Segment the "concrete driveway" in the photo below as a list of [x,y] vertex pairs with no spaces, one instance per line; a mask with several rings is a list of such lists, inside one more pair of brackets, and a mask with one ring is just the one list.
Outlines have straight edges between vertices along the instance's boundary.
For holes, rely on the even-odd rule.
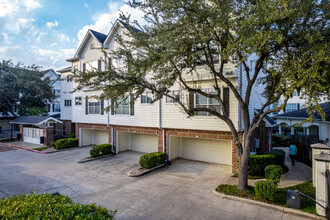
[[84,203],[95,203],[110,209],[119,209],[115,219],[267,219],[299,219],[299,218],[264,208],[240,202],[228,200],[217,197],[212,194],[212,189],[221,183],[226,183],[231,174],[229,166],[215,165],[184,160],[177,160],[170,166],[138,178],[129,177],[125,174],[132,169],[139,167],[138,160],[141,154],[134,152],[126,152],[110,157],[82,164],[77,163],[78,160],[89,155],[89,148],[81,148],[44,155],[22,150],[9,151],[0,153],[0,197],[5,197],[22,193],[29,193],[33,190],[37,193],[48,192],[48,193],[59,192],[65,195],[69,195],[74,201]]

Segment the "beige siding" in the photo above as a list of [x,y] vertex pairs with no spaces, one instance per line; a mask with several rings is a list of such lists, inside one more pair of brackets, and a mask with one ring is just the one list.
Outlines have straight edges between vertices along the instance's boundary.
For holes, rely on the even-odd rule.
[[190,138],[182,138],[182,142],[181,157],[184,158],[201,161],[217,163],[221,164],[232,165],[232,158],[231,141],[217,140],[204,139]]

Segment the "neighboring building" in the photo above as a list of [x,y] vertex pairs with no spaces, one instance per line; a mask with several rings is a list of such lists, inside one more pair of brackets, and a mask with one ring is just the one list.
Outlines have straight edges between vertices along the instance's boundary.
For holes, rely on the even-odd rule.
[[275,118],[279,127],[279,132],[277,133],[288,136],[297,135],[302,135],[309,136],[318,140],[322,141],[326,145],[330,146],[329,139],[330,141],[330,102],[320,104],[325,113],[325,118],[324,122],[319,114],[314,114],[314,122],[303,122],[309,117],[308,113],[305,108],[274,116],[273,118]]
[[[219,119],[202,112],[191,118],[181,111],[174,101],[168,98],[164,98],[152,104],[151,101],[153,97],[151,93],[145,93],[133,104],[129,103],[130,95],[126,103],[121,103],[117,108],[107,112],[103,109],[111,105],[111,100],[100,100],[94,97],[100,95],[103,91],[93,91],[87,88],[81,91],[70,93],[77,84],[65,78],[70,74],[70,67],[60,71],[63,79],[61,93],[62,100],[61,105],[61,120],[68,123],[72,122],[75,126],[76,136],[79,140],[79,146],[92,145],[107,143],[112,144],[114,152],[118,153],[124,151],[131,150],[143,152],[153,152],[158,151],[167,153],[169,161],[179,157],[201,161],[231,165],[233,172],[237,172],[237,159],[236,147],[229,128],[226,123]],[[100,48],[110,52],[118,46],[115,40],[118,34],[124,36],[123,33],[128,31],[127,24],[117,19],[108,36],[89,29],[74,57],[67,60],[72,63],[71,71],[77,70],[82,72],[107,69],[108,62]],[[219,82],[223,87],[222,93],[231,118],[239,131],[241,139],[244,126],[241,112],[237,100],[225,83]],[[224,66],[227,78],[244,93],[248,82],[243,73],[243,68],[238,68],[229,63]],[[217,107],[212,101],[199,94],[186,94],[180,91],[180,87],[176,83],[170,92],[184,100],[190,100],[190,105],[213,105]],[[262,84],[253,88],[250,107],[251,116],[255,115],[255,110],[260,108],[265,99],[260,95],[264,88]],[[261,140],[255,140],[255,148],[264,147],[265,152],[270,149],[270,129],[260,129],[258,135],[265,137]],[[212,89],[212,82],[209,73],[201,66],[199,73],[203,79],[198,86],[205,89]],[[111,63],[116,67],[121,67],[121,62],[112,58]],[[274,126],[265,119],[263,126]],[[254,62],[254,56],[251,56],[248,62]],[[262,141],[267,146],[261,146]],[[266,132],[263,136],[261,132]]]
[[60,114],[61,110],[61,83],[60,78],[61,78],[60,74],[56,73],[53,69],[48,69],[41,72],[44,73],[43,79],[44,78],[49,77],[50,79],[53,93],[55,96],[55,98],[52,103],[48,103],[47,106],[49,113],[47,114],[51,115]]

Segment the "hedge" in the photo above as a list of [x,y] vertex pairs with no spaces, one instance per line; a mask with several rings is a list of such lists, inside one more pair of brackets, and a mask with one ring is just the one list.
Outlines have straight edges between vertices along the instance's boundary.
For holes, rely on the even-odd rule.
[[288,147],[290,139],[290,138],[284,135],[276,134],[272,134],[272,147]]
[[280,181],[282,173],[283,175],[283,170],[281,166],[277,165],[268,165],[265,169],[265,176],[267,180],[272,182],[277,185]]
[[274,164],[278,165],[283,166],[285,161],[285,151],[281,149],[274,149],[271,151],[266,153],[266,154],[270,154],[275,155],[276,159],[276,160]]
[[248,171],[248,175],[255,176],[264,176],[264,171],[266,167],[266,166],[271,165],[276,163],[276,156],[271,154],[266,154],[262,155],[250,155],[249,158]]
[[67,135],[67,138],[75,138],[75,133],[71,133]]
[[25,195],[23,194],[6,198],[0,199],[0,207],[1,219],[69,219],[90,219],[103,220],[107,219],[110,220],[114,219],[114,215],[116,214],[117,210],[112,211],[102,207],[94,204],[89,205],[77,203],[73,203],[71,199],[67,196],[59,195],[53,195],[45,193],[39,195],[33,194]]
[[67,138],[65,139],[61,139],[56,141],[54,146],[52,143],[52,146],[57,149],[64,149],[74,147],[78,147],[78,140],[74,138]]
[[93,146],[91,150],[90,151],[90,156],[93,158],[98,157],[104,155],[110,154],[114,153],[112,151],[112,145],[110,144],[103,144],[99,145]]
[[276,185],[273,183],[269,181],[262,180],[260,181],[255,182],[255,192],[257,197],[261,199],[265,199],[270,201],[274,201],[275,197],[276,189]]
[[149,153],[141,156],[139,162],[140,166],[144,169],[149,169],[159,165],[165,163],[166,157],[165,153],[159,152],[152,152],[154,153]]

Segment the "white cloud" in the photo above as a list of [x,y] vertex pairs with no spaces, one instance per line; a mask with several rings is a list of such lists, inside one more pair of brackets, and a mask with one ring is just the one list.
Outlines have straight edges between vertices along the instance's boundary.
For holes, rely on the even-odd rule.
[[41,4],[38,2],[34,0],[23,0],[23,4],[24,4],[27,10],[28,11],[36,9],[41,7]]
[[108,34],[108,33],[112,26],[112,23],[116,21],[119,17],[120,13],[122,12],[127,15],[131,14],[131,20],[136,20],[143,23],[143,19],[142,18],[144,14],[143,12],[137,9],[134,9],[125,4],[126,5],[121,5],[118,3],[114,3],[110,2],[109,4],[108,2],[108,10],[110,10],[106,13],[96,15],[93,17],[94,23],[94,24],[84,26],[83,28],[78,31],[78,38],[79,44],[81,43],[89,28],[90,29],[106,34]]
[[84,7],[88,8],[89,7],[87,3],[85,1],[84,6]]
[[32,0],[1,0],[0,3],[0,17],[10,16],[14,16],[15,15],[20,14],[25,11],[29,11],[42,7],[40,3],[38,1]]
[[57,27],[58,25],[58,21],[53,21],[55,22],[47,22],[46,25],[48,28]]

